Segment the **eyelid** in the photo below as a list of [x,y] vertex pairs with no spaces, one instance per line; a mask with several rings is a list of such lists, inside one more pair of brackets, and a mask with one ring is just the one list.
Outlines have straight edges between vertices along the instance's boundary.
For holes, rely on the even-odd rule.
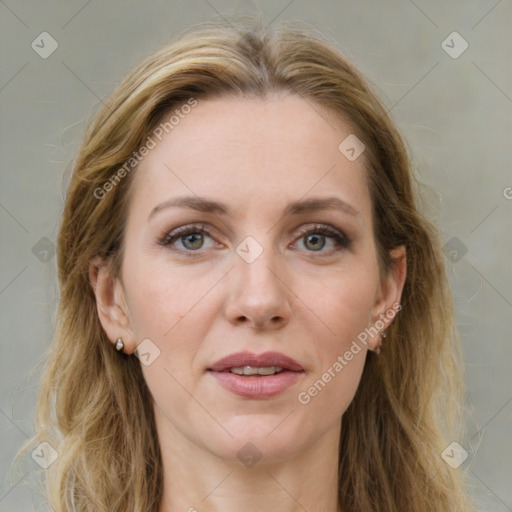
[[307,234],[322,231],[326,232],[333,235],[337,235],[342,237],[349,238],[342,231],[328,224],[318,223],[310,223],[312,224],[303,225],[298,228],[299,235],[303,236]]

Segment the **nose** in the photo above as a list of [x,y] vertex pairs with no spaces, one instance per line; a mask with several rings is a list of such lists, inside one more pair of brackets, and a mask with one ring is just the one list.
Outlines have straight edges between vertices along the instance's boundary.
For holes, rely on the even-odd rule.
[[229,322],[235,325],[246,324],[258,330],[279,329],[283,327],[291,320],[291,301],[294,295],[286,283],[284,271],[277,266],[270,250],[266,250],[254,261],[249,263],[237,255],[235,255],[234,269],[230,272],[229,293],[225,308],[225,315]]

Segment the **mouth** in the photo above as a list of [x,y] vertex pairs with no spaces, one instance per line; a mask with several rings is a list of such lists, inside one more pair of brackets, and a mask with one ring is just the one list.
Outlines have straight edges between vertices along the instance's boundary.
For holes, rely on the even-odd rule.
[[226,372],[230,372],[238,375],[254,377],[265,376],[273,375],[281,373],[283,371],[289,371],[282,368],[278,366],[262,367],[258,367],[246,366],[244,367],[233,367],[223,371]]
[[304,370],[300,364],[292,358],[278,352],[267,352],[258,355],[247,352],[242,352],[229,355],[221,359],[208,368],[208,371],[222,372],[231,371],[238,375],[254,376],[258,375],[262,376],[271,375],[285,371],[303,372]]
[[229,355],[218,361],[206,370],[212,375],[221,386],[238,396],[251,399],[271,398],[285,391],[295,384],[305,372],[303,367],[296,361],[289,357],[277,352],[268,352],[258,355],[245,352]]

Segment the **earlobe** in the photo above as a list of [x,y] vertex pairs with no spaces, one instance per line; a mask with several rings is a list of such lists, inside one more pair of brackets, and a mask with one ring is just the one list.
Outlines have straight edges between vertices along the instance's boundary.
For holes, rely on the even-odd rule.
[[130,325],[128,313],[124,296],[124,291],[121,282],[113,276],[108,262],[98,256],[91,260],[89,267],[89,279],[95,295],[98,317],[103,328],[113,345],[115,345],[118,339],[122,338],[124,344],[125,352],[130,353],[134,351],[136,347],[134,336],[130,329]]

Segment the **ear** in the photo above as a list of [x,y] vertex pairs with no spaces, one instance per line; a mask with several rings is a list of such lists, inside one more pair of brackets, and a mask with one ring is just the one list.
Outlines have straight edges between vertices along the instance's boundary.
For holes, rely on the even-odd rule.
[[124,345],[123,352],[132,354],[136,348],[135,338],[130,328],[129,316],[125,298],[124,290],[120,279],[113,276],[110,267],[110,263],[97,255],[89,264],[89,278],[96,298],[97,312],[98,316],[103,328],[114,346],[118,338],[122,338]]
[[[400,302],[402,293],[406,278],[407,271],[405,246],[400,246],[390,251],[390,256],[393,262],[387,274],[382,277],[378,290],[375,304],[372,311],[371,322],[371,326],[381,333],[387,329],[400,309],[401,309]],[[379,346],[381,334],[378,334],[369,338],[369,346],[373,351]]]

